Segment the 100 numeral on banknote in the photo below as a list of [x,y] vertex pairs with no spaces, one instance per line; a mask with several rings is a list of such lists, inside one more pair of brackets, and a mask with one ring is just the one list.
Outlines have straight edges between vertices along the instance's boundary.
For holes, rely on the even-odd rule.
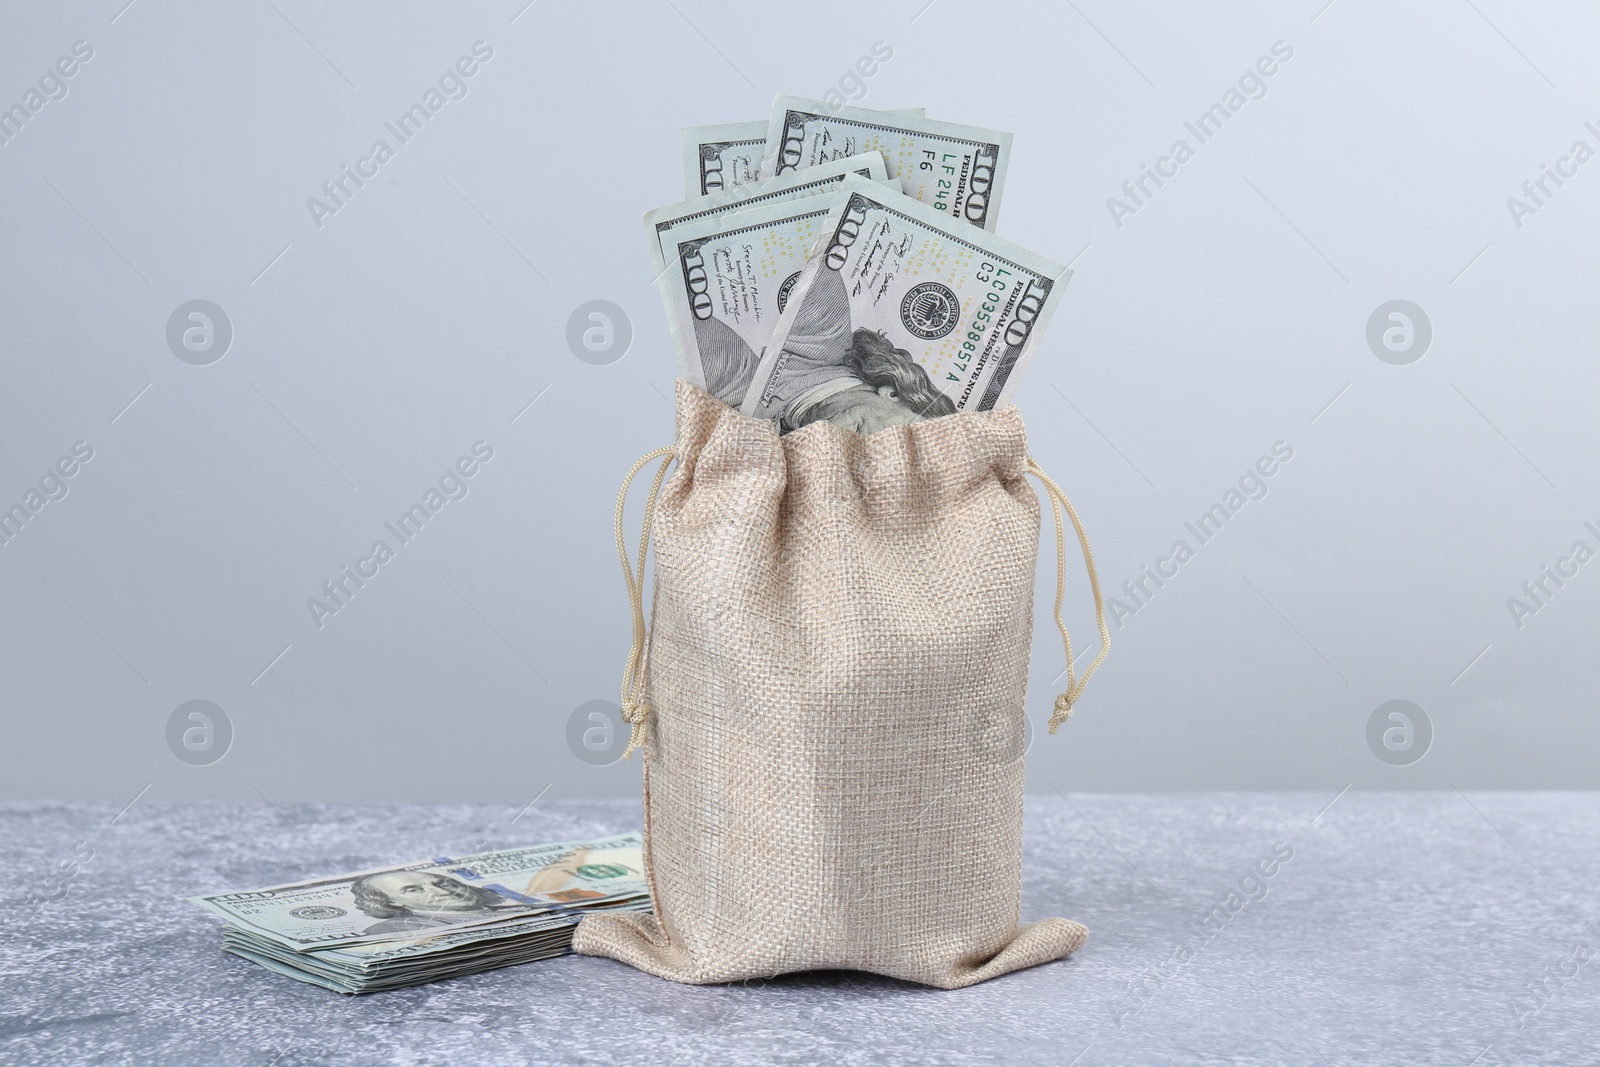
[[689,379],[733,407],[745,397],[766,344],[804,270],[806,259],[833,202],[827,195],[756,206],[737,213],[680,227],[673,235],[671,253],[674,266],[667,295],[674,334],[688,366]]
[[646,213],[645,225],[660,273],[670,326],[683,377],[735,407],[745,396],[763,347],[814,242],[816,228],[832,205],[831,192],[851,173],[886,181],[883,159],[874,151]]

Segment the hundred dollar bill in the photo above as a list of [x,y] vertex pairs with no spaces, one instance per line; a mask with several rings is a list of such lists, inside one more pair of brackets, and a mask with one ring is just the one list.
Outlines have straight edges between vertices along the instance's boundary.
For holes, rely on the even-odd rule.
[[965,225],[912,198],[851,176],[839,186],[815,249],[790,293],[741,408],[744,414],[774,420],[781,434],[822,419],[863,433],[959,411],[987,410],[1006,402],[1059,301],[1071,271],[993,235]]
[[455,968],[468,961],[569,943],[578,918],[564,916],[551,919],[547,928],[541,929],[525,921],[502,926],[473,928],[426,939],[391,941],[336,949],[292,950],[269,940],[228,928],[223,933],[223,948],[242,948],[303,969],[358,978],[429,973]]
[[[449,930],[429,936],[352,945],[339,948],[320,948],[295,951],[270,940],[230,926],[224,929],[224,944],[233,944],[304,965],[344,969],[351,973],[390,972],[405,966],[435,967],[491,949],[506,941],[543,944],[569,936],[581,916],[570,912],[531,916],[499,925]],[[593,911],[639,907],[638,901],[607,902],[582,909],[583,915]]]
[[666,266],[666,247],[675,228],[709,218],[723,217],[753,205],[791,200],[828,193],[848,174],[853,173],[877,181],[889,181],[881,153],[871,151],[775,178],[752,182],[654,209],[643,215],[650,251],[658,273]]
[[[683,158],[687,196],[695,197],[737,187],[760,179],[759,168],[769,126],[766,120],[685,127],[683,131]],[[887,113],[916,117],[924,115],[922,107],[893,111]]]
[[683,129],[683,160],[687,195],[692,197],[706,195],[758,180],[760,160],[766,137],[766,121],[753,121],[687,127]]
[[606,910],[648,910],[652,904],[647,896],[636,899],[595,904],[573,913],[536,916],[497,926],[450,931],[424,938],[350,946],[337,949],[294,950],[228,925],[224,928],[223,949],[257,963],[277,973],[350,994],[402,987],[569,953],[578,921],[583,915]]
[[640,835],[633,833],[590,842],[552,844],[401,865],[247,891],[198,896],[190,900],[218,914],[240,930],[297,951],[332,948],[508,923],[542,914],[565,912],[600,902],[641,896],[647,892],[642,866]]
[[337,992],[348,994],[371,993],[403,988],[503,967],[566,955],[571,951],[569,930],[567,940],[561,944],[544,947],[529,946],[434,971],[390,975],[356,976],[307,965],[302,961],[290,960],[238,944],[224,944],[224,951],[239,956],[275,973]]
[[[752,208],[825,196],[849,173],[899,186],[897,181],[885,177],[881,155],[872,152],[715,194],[660,208],[646,214],[645,226],[682,378],[706,389],[706,370],[723,364],[712,356],[702,359],[697,344],[706,330],[694,328],[699,320],[712,312],[698,296],[710,282],[703,276],[700,252],[721,232],[738,229],[746,234]],[[775,307],[768,316],[757,311],[753,316],[730,312],[723,315],[723,321],[743,321],[745,344],[754,346],[763,340],[777,316]],[[786,268],[785,278],[799,274],[807,249],[790,247],[780,263],[770,256],[762,262]],[[714,373],[716,380],[725,382],[730,405],[740,402],[755,364],[752,357],[736,384]],[[757,281],[753,298],[758,307],[762,302]],[[673,298],[687,289],[689,304]],[[689,231],[693,239],[679,240]],[[732,262],[725,257],[719,264]]]
[[884,155],[890,177],[900,177],[904,193],[950,217],[963,219],[991,232],[995,229],[1000,200],[1011,153],[1012,135],[1004,132],[856,107],[833,107],[821,101],[781,95],[775,101],[760,164],[762,176],[778,176],[828,160],[876,149]]
[[[673,335],[686,366],[685,378],[734,407],[744,398],[776,322],[789,301],[834,198],[828,194],[754,206],[732,214],[700,220],[672,229],[665,252],[670,267],[661,280]],[[841,180],[871,182],[849,175]]]

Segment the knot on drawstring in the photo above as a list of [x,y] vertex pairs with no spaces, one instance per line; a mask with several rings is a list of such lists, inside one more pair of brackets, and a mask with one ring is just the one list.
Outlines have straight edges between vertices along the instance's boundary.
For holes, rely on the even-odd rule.
[[[644,581],[646,558],[657,498],[667,471],[675,456],[674,446],[667,446],[648,453],[637,461],[625,476],[617,498],[614,514],[614,529],[617,547],[629,596],[632,625],[632,644],[623,674],[620,709],[622,717],[631,727],[630,737],[622,758],[626,759],[644,744],[647,720],[652,710],[643,698],[647,688],[648,633],[644,612]],[[665,457],[655,475],[646,498],[636,568],[631,561],[624,537],[623,520],[626,497],[634,477],[648,462],[659,457]]]
[[630,758],[633,751],[642,746],[645,736],[646,721],[652,710],[647,702],[631,700],[624,700],[621,706],[621,716],[631,727],[631,734],[622,758]]
[[1062,693],[1056,699],[1053,712],[1048,722],[1049,734],[1054,734],[1063,721],[1071,717],[1073,700],[1069,693]]

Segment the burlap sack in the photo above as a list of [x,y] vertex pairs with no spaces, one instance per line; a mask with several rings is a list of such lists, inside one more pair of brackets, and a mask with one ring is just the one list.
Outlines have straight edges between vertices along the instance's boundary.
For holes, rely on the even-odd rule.
[[[643,744],[645,860],[655,913],[590,914],[578,929],[574,948],[680,982],[713,983],[819,968],[855,969],[952,989],[1065,956],[1085,942],[1086,927],[1059,917],[1020,926],[1024,711],[1040,514],[1018,410],[955,414],[866,436],[821,421],[786,436],[680,381],[677,438],[651,489],[639,575],[653,511],[656,553],[652,627],[638,610],[624,711]],[[1068,713],[1087,672],[1061,698],[1051,729]],[[661,476],[674,455],[680,467],[662,487]]]

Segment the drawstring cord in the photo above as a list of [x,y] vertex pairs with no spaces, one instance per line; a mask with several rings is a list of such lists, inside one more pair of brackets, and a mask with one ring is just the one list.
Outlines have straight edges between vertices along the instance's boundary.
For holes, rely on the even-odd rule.
[[[1057,553],[1057,582],[1054,609],[1054,619],[1063,639],[1067,665],[1066,670],[1067,682],[1065,691],[1057,697],[1049,723],[1049,733],[1055,734],[1060,724],[1070,717],[1074,704],[1080,697],[1089,679],[1105,659],[1109,651],[1110,635],[1105,619],[1104,603],[1092,552],[1083,526],[1075,510],[1063,491],[1030,456],[1026,467],[1046,488],[1054,518]],[[1063,507],[1070,518],[1081,546],[1094,599],[1097,623],[1102,643],[1101,651],[1080,677],[1075,672],[1071,638],[1062,617],[1062,606],[1065,588],[1066,550],[1064,539]]]
[[[644,610],[644,577],[647,551],[658,491],[675,456],[674,446],[666,446],[649,452],[636,462],[625,477],[618,495],[614,515],[615,538],[628,589],[632,616],[632,646],[624,670],[621,688],[621,715],[631,728],[630,737],[622,758],[627,758],[644,743],[646,722],[651,710],[645,699],[645,677],[648,646]],[[642,468],[652,460],[666,456],[656,473],[646,499],[636,573],[625,544],[623,521],[626,498],[633,479]]]

